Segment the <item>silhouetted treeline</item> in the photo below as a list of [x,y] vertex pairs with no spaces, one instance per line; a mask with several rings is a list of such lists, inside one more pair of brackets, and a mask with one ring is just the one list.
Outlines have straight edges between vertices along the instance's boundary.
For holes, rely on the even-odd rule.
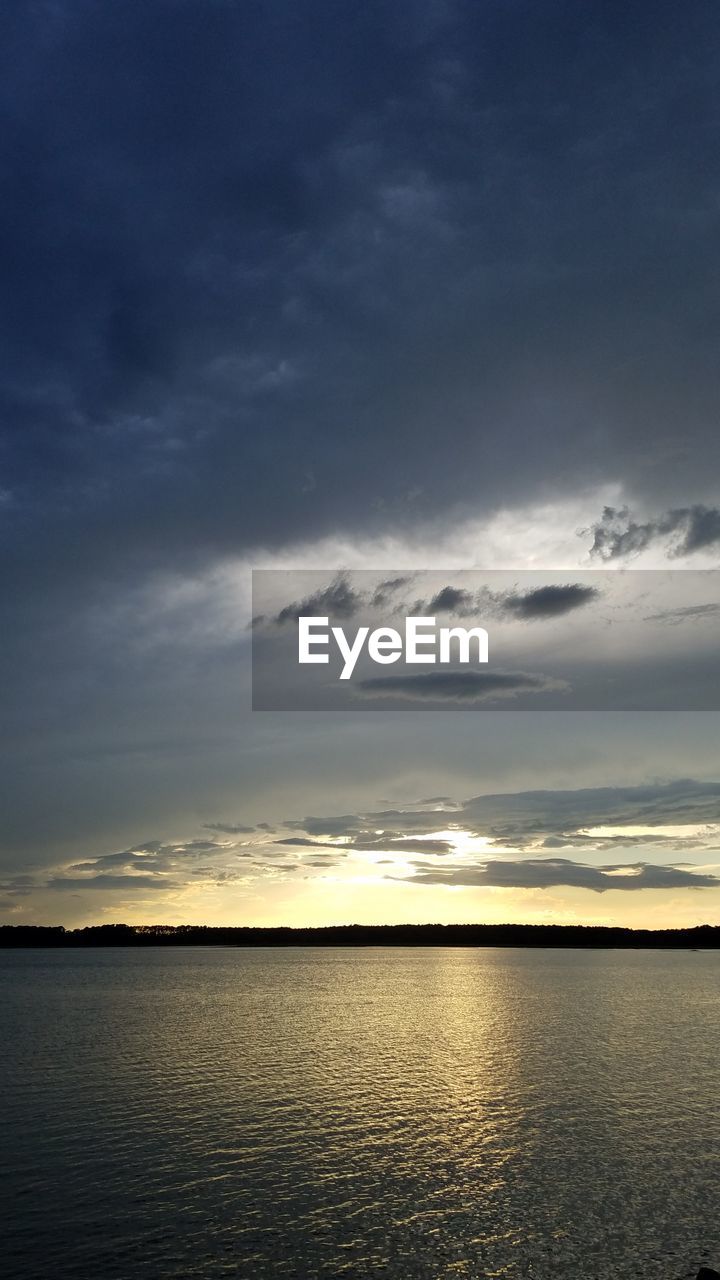
[[0,947],[197,946],[279,947],[327,946],[332,947],[412,946],[479,947],[659,948],[720,948],[720,928],[706,925],[686,929],[638,930],[600,926],[505,924],[426,924],[325,926],[316,928],[264,927],[231,927],[106,924],[71,930],[58,926],[0,926]]

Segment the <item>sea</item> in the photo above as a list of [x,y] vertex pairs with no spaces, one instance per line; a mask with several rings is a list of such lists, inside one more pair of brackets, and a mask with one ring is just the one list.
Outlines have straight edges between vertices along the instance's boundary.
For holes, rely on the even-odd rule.
[[695,1276],[701,1263],[720,1268],[720,953],[699,951],[416,948],[219,948],[159,947],[0,951],[0,1221],[2,1274],[13,1280],[257,1280],[528,1278],[539,1280],[675,1280]]

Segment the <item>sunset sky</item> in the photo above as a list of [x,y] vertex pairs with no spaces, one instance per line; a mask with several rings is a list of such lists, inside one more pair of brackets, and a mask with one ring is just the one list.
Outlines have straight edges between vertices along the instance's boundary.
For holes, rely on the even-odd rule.
[[[720,14],[716,4],[419,0],[341,5],[333,2],[9,0],[0,11],[5,189],[0,215],[4,279],[0,519],[2,526],[0,920],[7,923],[143,923],[306,924],[390,921],[547,921],[650,925],[720,924],[720,713],[712,710],[517,710],[449,706],[351,711],[251,711],[251,569],[393,574],[471,569],[556,571],[564,585],[595,571],[720,568],[717,281],[720,270]],[[720,631],[715,586],[693,603],[687,646]],[[718,706],[717,681],[705,672],[705,702]]]

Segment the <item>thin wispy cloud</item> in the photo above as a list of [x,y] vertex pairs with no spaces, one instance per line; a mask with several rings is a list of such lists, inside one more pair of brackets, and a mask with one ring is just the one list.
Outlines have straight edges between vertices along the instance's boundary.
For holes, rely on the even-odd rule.
[[491,703],[525,694],[541,694],[551,692],[562,692],[569,688],[568,683],[553,677],[523,672],[475,671],[465,669],[372,677],[360,680],[355,685],[359,697],[372,698],[397,698],[405,700],[439,703]]

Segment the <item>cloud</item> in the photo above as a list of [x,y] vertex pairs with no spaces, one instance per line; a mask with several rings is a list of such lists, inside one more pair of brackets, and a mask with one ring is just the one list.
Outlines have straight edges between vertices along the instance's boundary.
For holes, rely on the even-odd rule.
[[707,603],[698,605],[677,608],[660,612],[656,614],[646,616],[643,621],[652,621],[676,625],[689,621],[701,620],[707,617],[715,617],[720,611],[720,603]]
[[436,839],[403,837],[391,832],[375,837],[368,837],[356,836],[351,839],[348,847],[352,850],[361,851],[379,851],[400,854],[431,854],[442,855],[452,852],[454,847],[450,841],[443,839]]
[[600,827],[653,827],[712,824],[720,823],[720,783],[678,779],[670,782],[652,783],[645,786],[586,788],[567,790],[544,790],[477,796],[464,803],[458,819],[470,829],[503,841],[534,840],[541,836],[573,833]]
[[174,870],[186,863],[212,855],[225,855],[236,847],[232,843],[197,839],[174,844],[151,841],[131,848],[72,864],[68,870],[92,873],[100,878],[109,870],[123,870],[132,874],[138,870],[159,875],[169,870]]
[[387,605],[394,594],[403,587],[409,584],[412,580],[412,576],[395,576],[395,577],[383,580],[378,584],[371,597],[370,602],[373,608],[381,608]]
[[[36,894],[102,892],[179,891],[190,886],[245,884],[261,873],[270,877],[304,870],[308,875],[342,865],[350,871],[354,856],[383,855],[372,861],[392,866],[411,860],[417,884],[542,888],[555,885],[596,890],[713,887],[719,882],[713,871],[720,826],[720,783],[679,779],[639,786],[489,793],[468,798],[451,810],[398,808],[288,820],[285,834],[260,850],[240,847],[232,840],[191,839],[173,842],[154,840],[54,869],[50,875],[35,874],[10,877],[0,883],[0,892],[12,903],[32,906]],[[595,866],[553,854],[555,850],[605,851],[624,848],[639,850],[702,851],[705,866],[699,868],[684,858],[662,866],[653,858]],[[467,842],[468,837],[481,838],[493,856],[479,856]],[[294,861],[277,861],[276,854],[296,852]],[[499,849],[515,852],[515,858],[497,857]]]
[[[626,847],[668,844],[673,846],[678,843],[678,838],[656,833],[649,837],[647,834],[635,835],[623,833],[614,835],[609,834],[590,836],[580,830],[567,834],[548,836],[540,842],[543,849],[573,848],[588,849],[599,851],[606,851],[615,847],[626,848]],[[680,837],[684,848],[702,846],[702,842]]]
[[226,824],[215,822],[213,823],[207,823],[203,824],[204,828],[210,830],[225,834],[249,834],[255,831],[254,827],[241,824]]
[[676,555],[690,554],[696,551],[720,545],[720,510],[716,508],[707,508],[703,506],[695,506],[680,512],[673,513],[677,516],[682,516],[683,537],[680,546],[675,550]]
[[328,587],[313,594],[302,601],[287,605],[276,615],[275,622],[279,624],[297,620],[300,616],[328,616],[332,618],[350,619],[361,609],[365,598],[353,589],[345,576],[339,574]]
[[286,837],[273,841],[274,844],[285,846],[319,848],[333,848],[337,846],[329,844],[324,844],[308,838],[300,837]]
[[628,508],[605,507],[600,520],[590,528],[593,538],[590,554],[604,560],[612,560],[636,555],[658,542],[664,544],[666,554],[670,559],[686,556],[702,550],[720,548],[720,509],[697,505],[672,509],[654,520],[639,522],[632,517]]
[[253,865],[259,869],[268,872],[295,872],[299,870],[303,864],[299,863],[264,863],[260,861],[256,861]]
[[548,619],[564,615],[574,610],[589,604],[600,597],[601,593],[598,588],[577,583],[573,584],[543,586],[525,593],[509,594],[502,599],[501,608],[506,614],[524,620]]
[[332,849],[346,854],[354,851],[369,852],[377,850],[404,854],[408,853],[445,854],[451,852],[454,847],[448,840],[410,838],[404,837],[393,831],[385,831],[380,835],[348,835],[342,844],[323,842],[303,837],[289,837],[273,842],[279,845],[315,849]]
[[[705,8],[696,23],[659,29],[647,49],[629,47],[622,19],[593,0],[589,21],[599,38],[579,43],[576,14],[563,10],[550,41],[545,13],[495,6],[479,24],[472,6],[433,6],[414,0],[391,14],[367,6],[348,41],[344,16],[325,2],[300,15],[287,2],[272,10],[187,0],[181,6],[4,5],[0,25],[6,105],[5,162],[15,179],[3,210],[2,250],[7,283],[2,322],[12,371],[0,388],[8,434],[3,489],[13,495],[17,561],[45,577],[96,577],[152,548],[151,563],[165,566],[345,530],[424,525],[453,511],[511,508],[539,486],[573,491],[588,478],[626,476],[630,486],[708,487],[714,458],[714,353],[702,319],[717,249],[712,227],[712,167],[702,161],[713,105],[701,87],[715,80],[714,14]],[[678,119],[677,102],[689,73],[699,87],[695,110]],[[618,131],[608,104],[622,99],[633,128]],[[620,237],[613,207],[596,196],[612,189],[626,210]],[[50,523],[54,542],[44,565],[37,551]],[[526,135],[529,118],[543,134],[542,155]],[[689,156],[688,181],[679,187],[672,174]],[[526,74],[539,49],[546,74]],[[572,71],[561,52],[578,45]],[[477,121],[484,122],[478,163]]]
[[78,892],[88,890],[98,891],[137,890],[171,891],[183,888],[182,883],[170,880],[163,876],[145,875],[139,874],[115,875],[103,873],[99,875],[84,877],[70,877],[62,876],[50,878],[44,887],[53,890]]
[[[382,580],[372,589],[366,592],[352,586],[346,574],[340,572],[328,586],[312,593],[300,601],[293,602],[283,607],[272,620],[276,624],[282,625],[288,622],[295,622],[301,616],[328,616],[333,619],[350,619],[364,609],[383,609],[388,607],[400,589],[411,582],[415,575],[399,575]],[[268,623],[267,615],[259,614],[254,617],[250,626],[260,627]]]
[[29,895],[35,887],[36,883],[34,876],[24,875],[16,875],[0,882],[0,891],[9,895],[14,899],[17,897],[23,897]]
[[460,616],[466,616],[474,612],[477,606],[473,594],[465,590],[448,585],[441,589],[428,603],[426,607],[429,614],[450,613]]
[[362,836],[356,836],[351,842],[351,849],[370,851],[376,849],[386,854],[450,854],[455,847],[449,840],[429,840],[425,838],[416,840],[409,836],[379,836],[373,840]]
[[[302,837],[288,837],[272,842],[276,845],[306,850],[332,850],[334,854],[333,863],[334,865],[338,857],[346,857],[352,846]],[[322,865],[308,858],[303,857],[302,865]]]
[[29,877],[30,885],[28,892],[55,891],[80,893],[85,890],[114,892],[121,889],[130,893],[137,890],[176,891],[193,884],[226,884],[247,878],[247,866],[240,870],[232,864],[238,859],[252,858],[251,851],[240,849],[231,841],[222,842],[200,839],[175,842],[148,841],[131,848],[74,863],[47,877]]
[[409,675],[374,677],[358,681],[355,686],[359,696],[374,698],[397,698],[405,700],[456,703],[492,702],[525,694],[540,694],[553,691],[563,692],[570,687],[564,681],[546,676],[519,672],[484,672],[449,670]]
[[447,613],[462,617],[495,615],[500,618],[512,618],[524,621],[543,620],[559,617],[591,603],[601,597],[601,591],[596,587],[580,583],[550,584],[527,591],[496,592],[486,588],[476,593],[451,585],[446,585],[427,601],[418,600],[414,606],[414,611],[430,614]]
[[365,824],[363,818],[359,816],[346,814],[323,817],[317,816],[308,816],[302,819],[288,820],[283,825],[290,829],[299,829],[305,831],[308,835],[321,836],[344,836],[363,829]]
[[614,864],[596,867],[561,858],[525,859],[521,862],[490,860],[464,866],[421,868],[413,875],[401,878],[415,884],[436,886],[493,887],[516,889],[539,889],[560,886],[588,889],[597,892],[613,890],[634,891],[649,889],[709,888],[720,886],[720,877],[702,872],[694,872],[672,866],[661,866],[640,862],[629,864]]
[[[676,841],[685,848],[700,837],[665,836],[663,826],[707,829],[709,835],[700,841],[703,846],[717,842],[712,828],[720,826],[720,782],[677,779],[643,785],[566,789],[551,789],[479,794],[464,801],[450,813],[428,808],[370,810],[359,814],[299,819],[285,825],[313,836],[347,837],[354,841],[377,840],[380,829],[386,841],[446,829],[462,831],[512,848],[573,846],[601,848]],[[650,828],[652,835],[638,835],[632,827]],[[598,828],[608,828],[607,836],[587,834]]]

